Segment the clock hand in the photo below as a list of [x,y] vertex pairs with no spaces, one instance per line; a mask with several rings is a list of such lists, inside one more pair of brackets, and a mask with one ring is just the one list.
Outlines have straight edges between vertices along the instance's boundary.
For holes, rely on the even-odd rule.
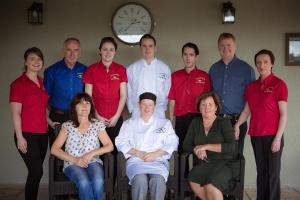
[[125,30],[124,28],[124,32],[126,32],[131,26],[135,24],[139,23],[141,22],[136,19],[133,19],[135,20],[131,22]]

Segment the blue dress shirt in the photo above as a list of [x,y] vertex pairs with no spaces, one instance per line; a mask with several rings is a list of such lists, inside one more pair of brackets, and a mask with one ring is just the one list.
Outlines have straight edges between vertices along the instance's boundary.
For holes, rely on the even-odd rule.
[[68,110],[73,96],[80,92],[83,92],[84,88],[84,83],[83,85],[82,79],[83,75],[87,68],[86,66],[78,62],[76,62],[75,66],[71,69],[66,66],[64,59],[56,63],[47,68],[44,73],[44,85],[48,94],[50,97],[49,101],[49,105],[57,109],[64,110]]
[[221,102],[222,109],[221,113],[226,114],[240,114],[244,107],[245,103],[244,98],[244,94],[245,90],[249,83],[255,80],[255,73],[252,67],[247,63],[241,60],[234,56],[233,60],[227,65],[223,61],[222,59],[212,65],[210,69],[209,73],[212,83],[213,90],[219,95]]

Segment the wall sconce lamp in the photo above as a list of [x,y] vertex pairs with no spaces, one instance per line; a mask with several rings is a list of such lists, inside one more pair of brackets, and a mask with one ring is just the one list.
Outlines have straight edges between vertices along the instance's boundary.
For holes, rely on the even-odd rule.
[[40,3],[33,2],[31,6],[27,9],[28,19],[28,24],[32,24],[37,25],[43,24],[43,5],[44,4]]
[[230,1],[229,1],[225,3],[223,3],[222,11],[223,15],[222,23],[225,24],[234,23],[235,21],[235,9]]

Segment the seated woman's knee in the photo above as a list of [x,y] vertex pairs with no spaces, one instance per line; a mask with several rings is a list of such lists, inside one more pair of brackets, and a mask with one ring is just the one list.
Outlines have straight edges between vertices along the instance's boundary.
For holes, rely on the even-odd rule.
[[85,178],[80,178],[77,183],[78,188],[83,189],[85,189],[91,187],[91,181],[90,183],[89,179]]

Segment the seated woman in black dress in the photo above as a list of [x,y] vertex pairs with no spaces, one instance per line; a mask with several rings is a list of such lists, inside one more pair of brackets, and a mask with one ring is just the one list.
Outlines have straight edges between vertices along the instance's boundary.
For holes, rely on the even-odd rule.
[[194,118],[191,123],[183,144],[183,148],[185,152],[194,153],[195,164],[188,177],[189,179],[190,185],[195,195],[203,200],[211,200],[209,199],[219,200],[223,200],[223,192],[228,192],[235,186],[232,184],[232,180],[238,169],[232,165],[232,161],[235,157],[235,142],[233,129],[229,119],[218,117],[220,110],[220,103],[217,94],[213,92],[206,92],[199,96],[197,103],[197,108],[203,117]]

